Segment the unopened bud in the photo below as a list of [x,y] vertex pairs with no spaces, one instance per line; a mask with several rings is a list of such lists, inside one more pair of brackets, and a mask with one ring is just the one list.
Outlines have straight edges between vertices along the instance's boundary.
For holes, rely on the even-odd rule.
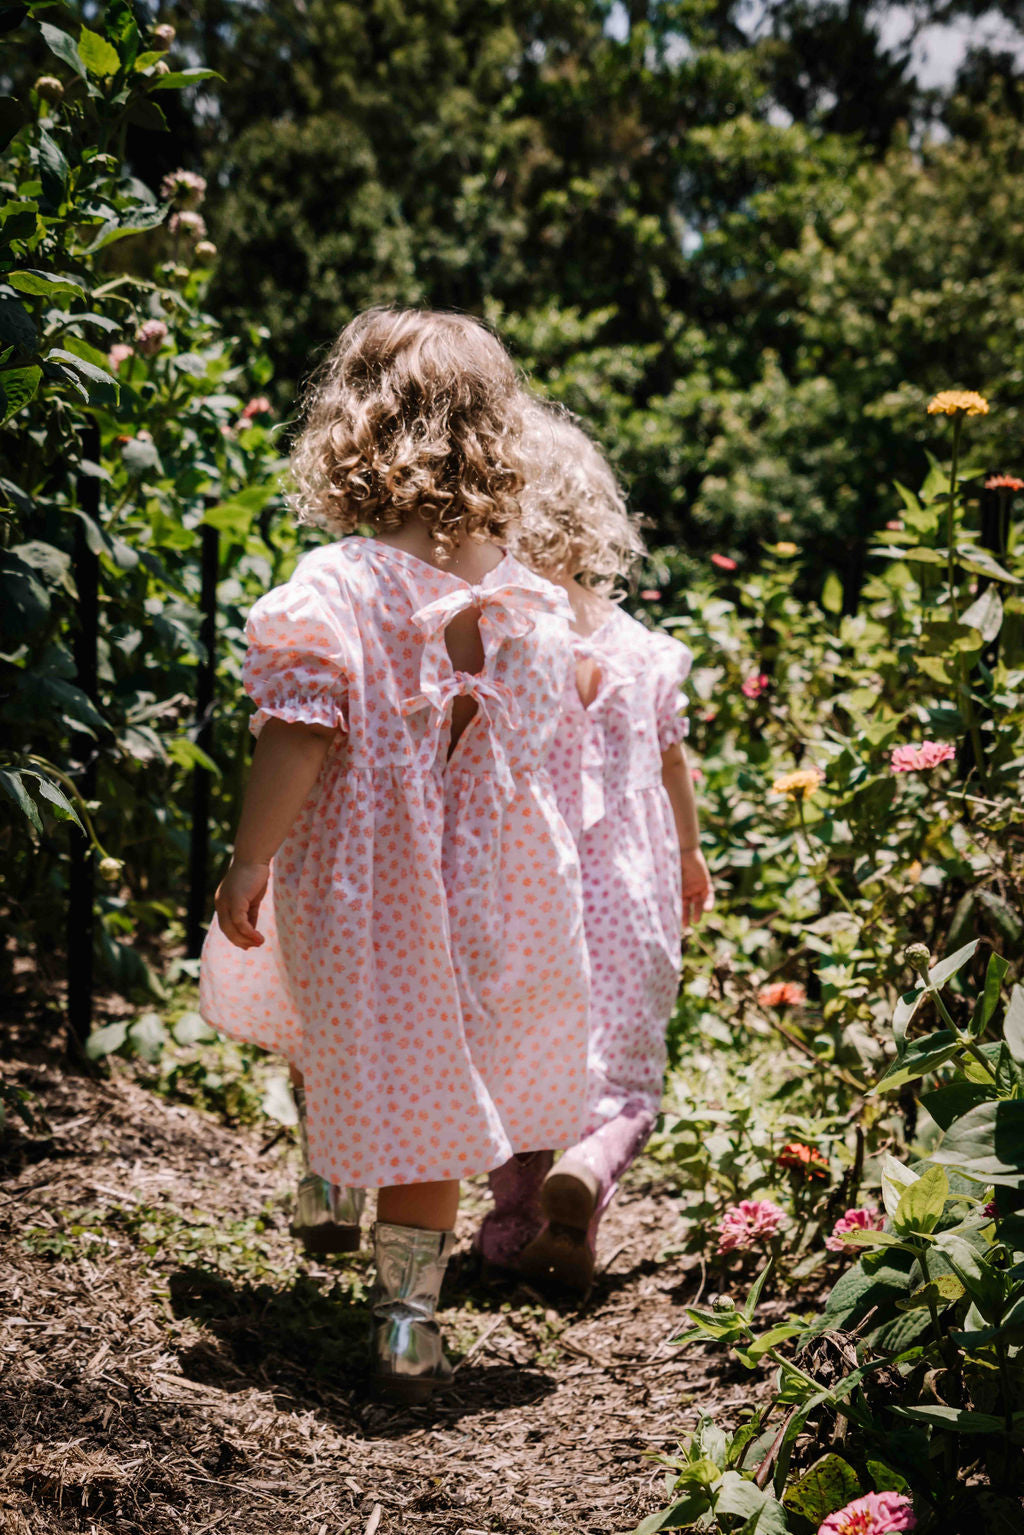
[[722,1294],[718,1294],[713,1297],[711,1303],[712,1309],[716,1312],[731,1312],[735,1310],[734,1302],[730,1296]]
[[153,66],[154,74],[161,76],[170,73],[170,67],[165,59],[158,59]]
[[37,94],[44,100],[50,103],[59,103],[65,95],[63,83],[57,76],[45,75],[38,78],[34,87]]
[[176,30],[172,24],[161,24],[155,28],[152,37],[152,50],[164,52],[170,48],[176,38]]
[[124,867],[123,861],[111,856],[105,856],[99,861],[98,870],[101,878],[105,881],[111,883],[117,882],[120,878]]
[[198,262],[211,262],[217,257],[217,246],[212,242],[208,240],[202,240],[196,245],[194,254]]
[[904,952],[904,960],[911,968],[920,973],[926,973],[931,965],[931,956],[929,948],[921,943],[915,943],[908,946]]

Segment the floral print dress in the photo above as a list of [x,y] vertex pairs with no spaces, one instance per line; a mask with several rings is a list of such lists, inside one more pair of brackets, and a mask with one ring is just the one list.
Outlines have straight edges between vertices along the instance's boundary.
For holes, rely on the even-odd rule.
[[[284,1054],[305,1076],[311,1166],[336,1184],[374,1187],[460,1177],[496,1168],[516,1152],[573,1143],[585,1115],[588,984],[578,855],[544,768],[572,660],[568,605],[562,593],[508,556],[475,586],[404,551],[359,536],[307,554],[288,583],[258,600],[248,619],[245,687],[257,706],[254,731],[270,717],[339,728],[316,784],[272,864],[270,887],[259,917],[264,946],[240,951],[212,924],[202,953],[200,1010],[216,1028]],[[485,662],[479,675],[454,671],[445,642],[446,625],[466,609],[476,612]],[[475,700],[476,712],[450,750],[451,706],[461,696]]]
[[573,690],[566,694],[563,723],[548,759],[559,803],[579,847],[583,879],[585,927],[591,962],[591,1001],[587,1135],[616,1117],[628,1107],[658,1112],[666,1058],[666,1028],[678,994],[681,959],[681,905],[679,844],[672,809],[662,781],[662,753],[687,734],[686,699],[681,689],[693,660],[686,646],[662,632],[652,632],[618,608],[596,632],[574,643],[577,659],[593,661],[598,677],[596,696],[586,708]]

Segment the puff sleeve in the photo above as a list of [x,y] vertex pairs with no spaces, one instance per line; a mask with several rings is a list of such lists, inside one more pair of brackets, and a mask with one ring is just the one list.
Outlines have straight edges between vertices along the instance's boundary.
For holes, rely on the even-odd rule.
[[258,708],[249,725],[256,736],[271,716],[291,723],[314,724],[347,731],[348,685],[353,663],[353,644],[346,630],[345,615],[309,585],[294,581],[270,591],[253,606],[244,630],[248,646],[243,668],[243,682],[246,692]]
[[688,700],[682,686],[692,667],[692,655],[687,646],[665,633],[652,635],[653,663],[655,671],[655,709],[659,748],[663,752],[682,741],[689,732],[689,721],[686,714]]

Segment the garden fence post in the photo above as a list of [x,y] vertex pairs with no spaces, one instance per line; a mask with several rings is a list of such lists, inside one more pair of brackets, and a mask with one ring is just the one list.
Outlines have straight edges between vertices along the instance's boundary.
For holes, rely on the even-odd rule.
[[[217,589],[219,570],[219,534],[216,528],[204,523],[200,527],[201,582],[200,601],[201,618],[200,638],[204,653],[197,669],[196,689],[195,740],[197,746],[209,756],[213,742],[213,715],[215,694]],[[201,950],[206,909],[211,777],[210,771],[198,763],[192,773],[192,815],[186,936],[188,957],[197,957]]]
[[[93,849],[90,840],[73,826],[70,830],[70,861],[67,920],[67,1020],[70,1052],[79,1054],[92,1028],[94,959],[95,879]],[[89,543],[86,525],[82,517],[74,519],[73,572],[77,595],[77,623],[73,646],[77,686],[97,705],[97,651],[99,588],[99,560]],[[94,475],[81,474],[78,479],[77,496],[80,510],[95,522],[99,521],[100,480]],[[77,779],[80,792],[87,803],[96,797],[96,746],[90,748]],[[98,465],[100,458],[100,436],[95,424],[88,424],[83,435],[82,456]]]

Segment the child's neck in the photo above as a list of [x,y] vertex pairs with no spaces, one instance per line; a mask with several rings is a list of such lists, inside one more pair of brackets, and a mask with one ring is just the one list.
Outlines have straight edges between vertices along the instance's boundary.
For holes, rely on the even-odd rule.
[[563,573],[553,575],[549,578],[566,591],[574,616],[574,628],[581,637],[586,638],[605,623],[616,605],[606,597],[582,585],[575,576]]
[[377,541],[383,544],[398,548],[437,568],[448,572],[472,584],[477,584],[483,576],[500,564],[506,552],[495,543],[469,537],[459,538],[447,560],[439,558],[437,545],[429,525],[415,513],[398,530],[379,535]]

